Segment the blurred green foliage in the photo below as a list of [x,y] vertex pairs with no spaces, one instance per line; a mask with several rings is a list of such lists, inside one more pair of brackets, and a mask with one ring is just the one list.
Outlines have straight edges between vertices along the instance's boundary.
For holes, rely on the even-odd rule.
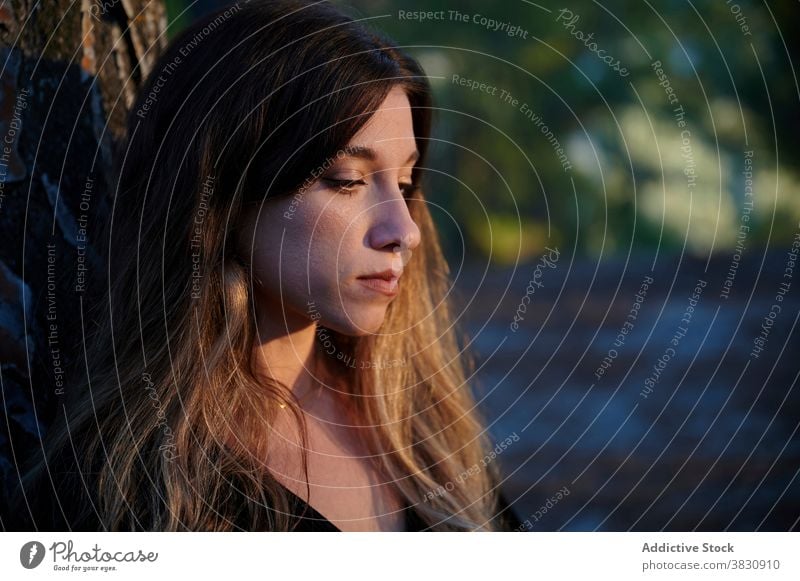
[[[796,3],[704,2],[665,0],[659,2],[585,1],[548,5],[526,1],[350,0],[336,3],[365,24],[391,37],[419,60],[432,80],[437,107],[427,186],[431,207],[451,256],[476,248],[497,263],[512,263],[536,255],[546,245],[577,249],[578,253],[605,254],[654,249],[695,253],[730,252],[736,243],[745,198],[744,151],[752,150],[753,206],[745,247],[786,244],[797,233],[800,220],[800,158],[795,142],[799,128],[797,79],[788,55],[797,60],[797,41],[789,28],[796,22]],[[679,103],[671,103],[651,64],[658,60]],[[453,82],[453,75],[498,88],[491,94]],[[442,11],[443,19],[421,21],[407,16],[410,11]],[[625,78],[600,58],[613,56],[629,73]],[[678,126],[675,110],[678,104],[685,110],[685,127]],[[169,1],[170,16],[187,2]],[[689,156],[681,134],[688,129]],[[555,150],[562,146],[567,162]]]

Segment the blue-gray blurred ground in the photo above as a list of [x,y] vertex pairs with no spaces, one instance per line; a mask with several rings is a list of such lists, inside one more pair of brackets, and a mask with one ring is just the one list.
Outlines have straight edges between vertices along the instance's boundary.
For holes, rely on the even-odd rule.
[[[516,432],[521,438],[496,456],[506,477],[503,486],[519,517],[533,530],[796,530],[800,516],[800,438],[800,413],[798,317],[800,313],[800,273],[796,272],[782,303],[776,300],[788,256],[782,251],[746,255],[736,272],[729,298],[720,296],[732,262],[729,256],[706,260],[659,257],[653,268],[653,256],[599,262],[586,258],[574,261],[562,253],[556,268],[545,268],[516,333],[509,328],[537,263],[506,269],[469,268],[455,273],[466,327],[479,354],[479,393],[496,442]],[[633,328],[604,375],[595,375],[628,317],[645,276],[654,278]],[[699,279],[707,282],[686,333],[659,375],[654,371],[681,322]],[[762,326],[774,304],[781,306],[758,357],[751,356],[755,338],[763,334]],[[646,398],[642,395],[647,378],[659,378]]]

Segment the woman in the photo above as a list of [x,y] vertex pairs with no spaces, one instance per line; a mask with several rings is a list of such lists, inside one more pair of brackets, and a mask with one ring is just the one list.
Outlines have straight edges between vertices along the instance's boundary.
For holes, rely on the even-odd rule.
[[91,346],[83,360],[84,385],[70,390],[65,423],[53,426],[44,445],[48,456],[26,475],[20,507],[41,528],[132,530],[494,530],[512,527],[510,512],[498,498],[497,467],[485,459],[490,445],[470,392],[448,305],[448,273],[420,185],[430,127],[431,94],[422,69],[412,59],[325,2],[271,1],[241,4],[203,19],[171,42],[133,106],[120,163],[113,213],[101,246],[106,247],[109,287],[98,293]]

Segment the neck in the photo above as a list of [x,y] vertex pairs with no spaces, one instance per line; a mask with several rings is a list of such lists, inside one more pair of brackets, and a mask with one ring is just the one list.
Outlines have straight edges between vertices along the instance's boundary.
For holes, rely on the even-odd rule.
[[278,313],[279,317],[259,316],[257,321],[258,333],[254,354],[257,371],[276,380],[290,388],[296,397],[301,398],[316,387],[320,378],[315,377],[319,356],[315,338],[316,324],[308,318],[287,310],[269,308],[264,311],[273,314]]

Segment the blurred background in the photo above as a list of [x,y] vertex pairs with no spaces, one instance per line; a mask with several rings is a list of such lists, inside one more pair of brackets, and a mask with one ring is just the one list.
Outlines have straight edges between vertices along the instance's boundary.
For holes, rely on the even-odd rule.
[[[800,87],[798,80],[797,2],[574,1],[564,4],[530,2],[350,0],[336,3],[367,25],[390,36],[422,63],[434,89],[436,110],[426,190],[452,268],[458,320],[479,363],[472,382],[495,442],[517,434],[519,439],[496,456],[505,474],[502,488],[526,530],[797,530],[800,522],[800,402],[797,323],[800,312],[800,147]],[[227,2],[167,0],[165,16],[168,36]],[[20,395],[19,411],[9,415],[13,430],[31,435],[33,423]]]

